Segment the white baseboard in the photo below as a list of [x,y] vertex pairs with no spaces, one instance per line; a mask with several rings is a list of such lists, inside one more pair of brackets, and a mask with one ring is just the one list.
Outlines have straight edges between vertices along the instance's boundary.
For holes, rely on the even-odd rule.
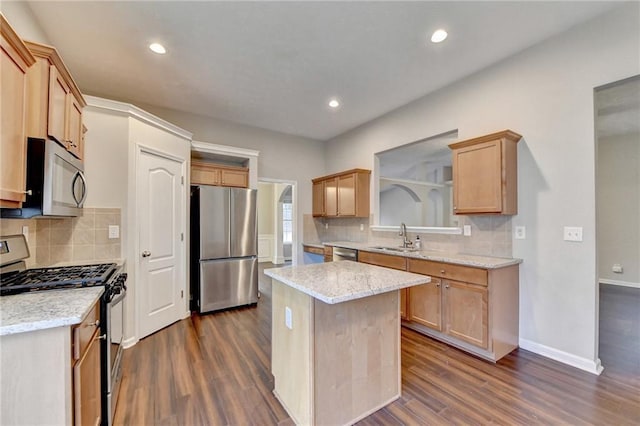
[[126,349],[127,349],[135,345],[139,340],[135,337],[131,337],[127,339],[123,339],[122,344],[123,348]]
[[603,370],[600,359],[595,361],[577,356],[557,349],[534,342],[521,338],[519,340],[519,346],[524,349],[565,364],[572,366],[596,375],[600,375]]
[[600,278],[599,281],[601,284],[605,284],[621,286],[628,287],[636,288],[640,288],[640,283],[639,283],[617,280],[606,279]]

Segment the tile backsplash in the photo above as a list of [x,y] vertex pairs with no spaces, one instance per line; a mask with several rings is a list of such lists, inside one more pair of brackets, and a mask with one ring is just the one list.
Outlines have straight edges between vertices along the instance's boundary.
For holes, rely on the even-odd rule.
[[27,262],[27,267],[54,265],[60,263],[77,262],[79,263],[119,259],[121,255],[121,238],[108,239],[108,229],[109,225],[121,226],[121,211],[117,208],[84,208],[80,217],[70,218],[10,219],[1,219],[0,224],[0,233],[4,235],[19,234],[23,232],[23,226],[29,226],[28,240],[31,255]]
[[[430,249],[461,253],[500,257],[512,257],[512,228],[510,216],[488,215],[459,216],[459,226],[471,225],[471,236],[440,234],[408,232],[412,241],[419,234],[423,245],[423,249]],[[401,243],[401,238],[395,232],[371,231],[368,226],[374,219],[360,218],[314,218],[307,213],[303,219],[303,242],[310,242],[351,241],[366,243],[373,245],[386,245],[395,246]]]

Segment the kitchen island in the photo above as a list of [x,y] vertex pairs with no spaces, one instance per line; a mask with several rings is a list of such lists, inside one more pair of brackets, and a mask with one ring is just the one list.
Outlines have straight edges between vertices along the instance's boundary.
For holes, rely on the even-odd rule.
[[430,277],[351,261],[344,261],[264,270],[272,279],[272,371],[275,382],[274,393],[297,425],[337,425],[352,424],[399,398],[401,393],[400,332],[399,290],[405,288],[430,282]]

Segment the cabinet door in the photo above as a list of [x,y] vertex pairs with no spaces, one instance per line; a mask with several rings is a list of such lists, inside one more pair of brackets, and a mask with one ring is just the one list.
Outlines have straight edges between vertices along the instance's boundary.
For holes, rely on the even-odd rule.
[[400,290],[400,317],[405,320],[409,319],[409,314],[410,310],[408,304],[409,294],[409,290],[405,288]]
[[241,170],[237,170],[221,169],[221,182],[222,186],[235,187],[248,188],[248,171]]
[[337,200],[338,178],[332,178],[325,181],[325,212],[326,216],[338,216],[338,205]]
[[315,217],[321,217],[326,214],[325,209],[325,182],[323,181],[312,182],[312,215]]
[[430,283],[409,288],[410,312],[409,320],[413,321],[438,331],[442,331],[441,308],[442,299],[441,288],[441,280],[437,278],[432,277]]
[[453,149],[453,166],[454,210],[455,214],[479,213],[502,213],[502,165],[501,140],[499,139],[464,147]]
[[220,185],[220,170],[213,167],[207,164],[192,162],[191,171],[191,185]]
[[[1,45],[0,70],[1,86],[0,106],[1,110],[0,135],[0,207],[8,207],[15,208],[20,207],[25,195],[26,144],[25,125],[25,104],[26,76],[27,66],[15,50],[4,38],[3,34]],[[3,26],[6,21],[2,21]]]
[[74,425],[89,425],[94,426],[100,424],[101,416],[101,387],[100,364],[100,344],[98,338],[98,333],[96,333],[83,356],[76,364],[73,369],[74,383]]
[[339,216],[356,216],[356,173],[340,176],[337,179],[337,200],[338,205],[337,208]]
[[68,103],[67,108],[66,139],[68,142],[68,150],[75,156],[80,159],[82,159],[84,150],[83,139],[82,111],[82,107],[80,104],[70,92],[67,96]]
[[48,117],[48,135],[67,148],[66,131],[66,118],[68,97],[70,90],[66,82],[65,82],[55,66],[51,64],[50,69],[49,94]]
[[486,287],[454,281],[444,281],[445,289],[444,299],[445,303],[446,333],[454,337],[482,348],[488,349],[488,291]]

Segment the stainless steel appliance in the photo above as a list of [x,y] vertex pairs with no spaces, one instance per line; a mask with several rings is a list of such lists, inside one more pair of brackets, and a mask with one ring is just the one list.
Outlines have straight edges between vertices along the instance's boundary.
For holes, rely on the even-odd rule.
[[29,251],[24,235],[0,236],[0,296],[36,291],[53,290],[58,291],[68,288],[88,287],[100,285],[105,286],[100,308],[101,360],[101,387],[102,425],[112,424],[121,377],[120,365],[122,354],[123,301],[126,295],[126,274],[123,267],[112,263],[30,269],[26,269],[24,259],[29,258]]
[[200,185],[191,187],[191,310],[201,313],[256,303],[258,299],[257,234],[256,208],[257,190]]
[[345,248],[341,247],[335,247],[334,245],[333,252],[333,261],[339,261],[346,260],[357,261],[357,255],[358,251],[354,249]]
[[77,159],[61,146],[53,140],[29,139],[27,145],[27,177],[26,182],[27,194],[26,199],[21,208],[11,209],[1,208],[1,217],[8,218],[28,218],[36,216],[78,216],[82,208],[87,195],[87,187],[83,162]]

